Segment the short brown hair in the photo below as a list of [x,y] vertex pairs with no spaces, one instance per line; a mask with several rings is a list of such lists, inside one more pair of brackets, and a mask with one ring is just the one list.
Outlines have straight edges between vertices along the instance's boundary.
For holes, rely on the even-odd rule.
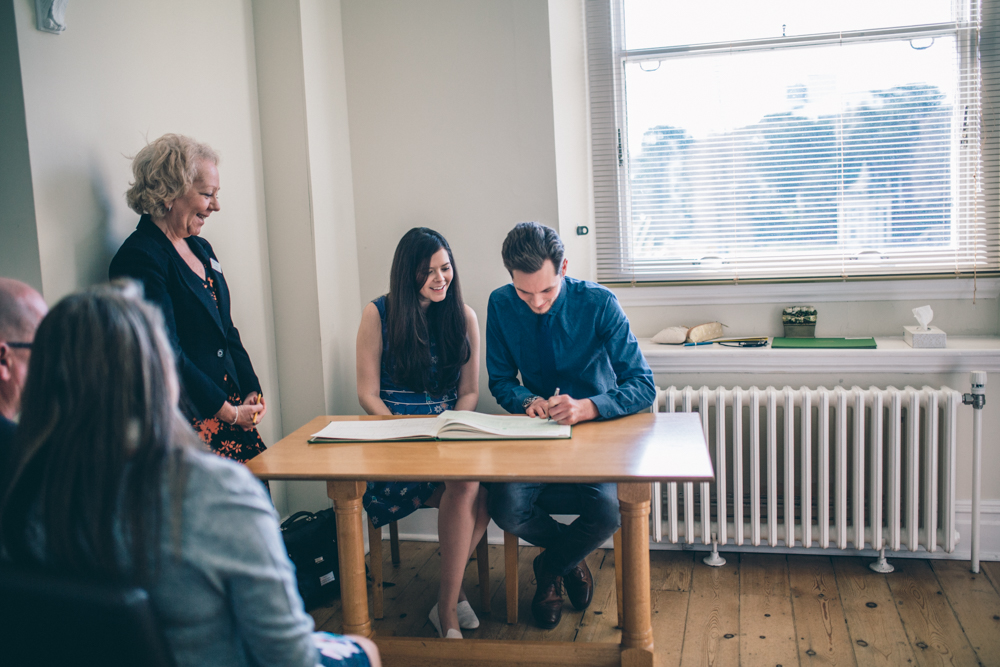
[[174,200],[183,195],[197,178],[199,162],[206,159],[218,166],[219,155],[209,146],[186,136],[174,134],[165,134],[142,148],[133,158],[132,167],[134,180],[126,194],[127,205],[138,214],[149,213],[155,218],[166,217],[167,211],[166,202]]
[[504,266],[512,274],[516,270],[526,273],[534,273],[541,269],[546,260],[551,260],[555,271],[559,272],[564,254],[564,246],[558,234],[551,228],[536,222],[523,222],[516,225],[508,234],[503,244],[502,255]]

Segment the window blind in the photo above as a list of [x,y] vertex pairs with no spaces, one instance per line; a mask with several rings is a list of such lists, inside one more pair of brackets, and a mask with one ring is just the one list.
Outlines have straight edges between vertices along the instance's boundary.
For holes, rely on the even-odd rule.
[[778,24],[735,19],[713,30],[666,13],[679,2],[642,4],[642,0],[588,1],[587,6],[588,72],[591,108],[598,279],[604,282],[713,281],[868,278],[874,276],[957,275],[996,272],[1000,258],[997,105],[998,78],[995,9],[991,1],[983,6],[928,2],[875,13],[856,1],[839,16],[792,16],[789,21],[818,31],[769,33]]

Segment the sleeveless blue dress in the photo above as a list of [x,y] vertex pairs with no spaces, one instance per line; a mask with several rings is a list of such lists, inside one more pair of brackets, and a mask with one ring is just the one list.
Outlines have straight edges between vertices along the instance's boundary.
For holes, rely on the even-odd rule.
[[[415,392],[395,383],[392,378],[393,358],[388,347],[385,295],[373,300],[380,314],[383,343],[380,376],[380,397],[393,415],[431,415],[454,409],[457,402],[457,383],[440,396],[434,396],[425,392]],[[363,505],[374,526],[379,527],[404,517],[423,506],[425,501],[434,493],[437,482],[369,482],[363,498]],[[432,380],[437,373],[436,341],[431,336],[429,341],[431,360],[430,373]]]

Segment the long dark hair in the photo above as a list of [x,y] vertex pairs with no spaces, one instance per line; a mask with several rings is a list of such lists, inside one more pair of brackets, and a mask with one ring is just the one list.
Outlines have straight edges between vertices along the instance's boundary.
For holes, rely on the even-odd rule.
[[[182,446],[193,444],[196,438],[177,409],[178,385],[172,352],[163,330],[161,313],[141,300],[141,290],[135,282],[125,281],[65,297],[42,321],[35,336],[15,442],[12,476],[0,503],[0,541],[13,561],[101,579],[148,583],[160,538],[163,481],[166,474],[177,521],[186,471]],[[132,560],[120,564],[116,555],[115,526],[120,525]],[[36,520],[44,531],[44,554],[35,553],[40,544],[29,536]]]
[[[450,247],[442,234],[428,228],[418,227],[410,230],[403,236],[396,248],[390,275],[390,290],[386,297],[387,333],[388,348],[392,356],[392,377],[395,382],[413,391],[425,391],[433,395],[441,395],[457,383],[462,367],[469,359],[471,354],[466,327],[466,320],[458,272]],[[440,302],[431,302],[426,312],[420,308],[419,293],[428,276],[431,257],[442,248],[446,250],[452,267],[453,277],[445,299]],[[436,340],[437,372],[435,379],[430,376],[431,358],[429,345],[430,335]]]

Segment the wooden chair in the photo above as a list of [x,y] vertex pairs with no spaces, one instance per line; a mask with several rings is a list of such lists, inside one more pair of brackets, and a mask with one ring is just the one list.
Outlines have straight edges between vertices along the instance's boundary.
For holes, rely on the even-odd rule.
[[[516,536],[505,531],[504,538],[507,602],[507,624],[516,624],[518,620],[518,560],[519,542]],[[622,566],[621,530],[620,529],[613,535],[613,546],[615,565],[617,611],[618,618],[618,627],[623,627]]]
[[[370,519],[368,524],[370,564],[372,580],[373,603],[372,605],[374,618],[379,620],[384,617],[384,601],[383,597],[384,587],[383,570],[382,529],[373,525]],[[477,547],[476,551],[481,599],[481,609],[483,613],[490,613],[490,588],[488,543],[485,532]],[[398,527],[395,521],[389,524],[391,559],[394,566],[398,566],[400,561]]]

